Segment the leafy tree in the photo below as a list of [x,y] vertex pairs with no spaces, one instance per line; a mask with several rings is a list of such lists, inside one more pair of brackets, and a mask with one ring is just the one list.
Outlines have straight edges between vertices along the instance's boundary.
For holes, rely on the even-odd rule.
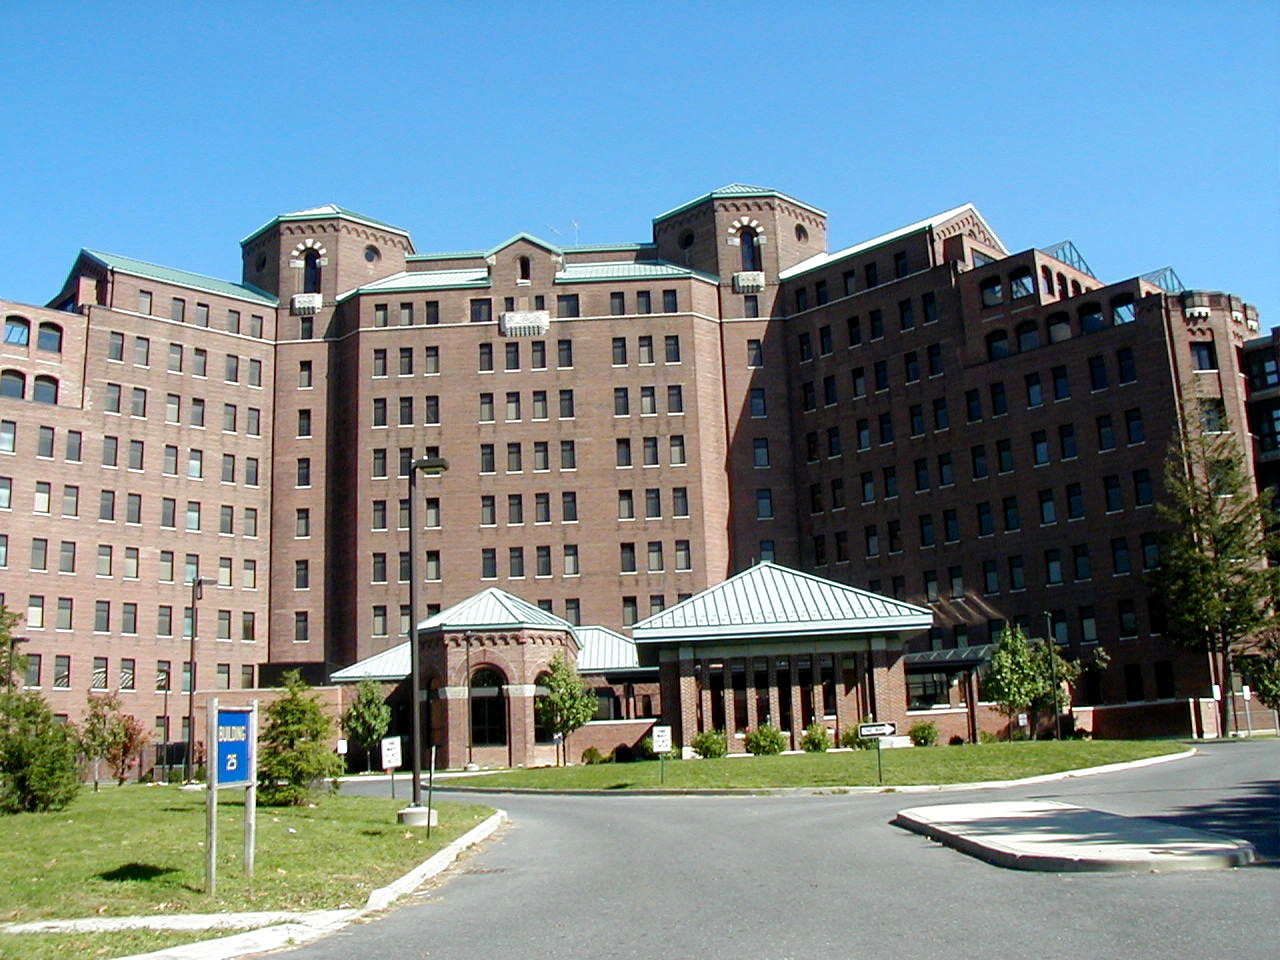
[[[1225,692],[1231,690],[1232,656],[1244,652],[1252,636],[1274,619],[1280,594],[1280,567],[1268,567],[1266,557],[1276,554],[1280,544],[1273,532],[1277,520],[1267,493],[1258,494],[1234,433],[1203,430],[1193,410],[1183,436],[1169,450],[1164,473],[1165,495],[1157,510],[1169,526],[1161,545],[1161,565],[1150,579],[1153,590],[1162,602],[1166,618],[1165,636],[1178,643],[1216,656]],[[1221,730],[1230,732],[1230,695],[1224,695],[1220,704]]]
[[25,658],[16,654],[12,631],[20,619],[0,604],[0,670],[3,674],[3,691],[0,695],[0,813],[30,812],[62,809],[74,798],[80,787],[76,766],[76,743],[72,728],[58,722],[38,692],[19,689],[19,677],[25,666]]
[[1047,685],[1022,628],[1006,625],[1001,635],[983,679],[984,690],[987,697],[996,704],[999,712],[1009,718],[1009,738],[1013,735],[1013,716],[1028,710],[1035,699],[1043,693],[1042,687]]
[[104,693],[92,694],[88,694],[88,708],[78,732],[80,750],[83,756],[92,763],[94,791],[99,792],[100,764],[111,751],[118,732],[116,719],[120,712],[121,705],[118,694]]
[[1272,710],[1280,710],[1280,625],[1272,624],[1262,630],[1255,638],[1254,652],[1239,657],[1239,664],[1242,675],[1259,701]]
[[113,718],[112,737],[105,757],[118,785],[123,785],[127,778],[130,767],[150,738],[145,726],[141,720],[135,716],[120,712]]
[[363,748],[366,754],[367,770],[372,770],[373,747],[386,735],[391,719],[391,708],[386,702],[380,686],[374,680],[366,678],[360,681],[356,689],[356,697],[341,719],[341,725],[345,734]]
[[553,734],[559,734],[564,737],[581,727],[594,717],[597,707],[597,699],[592,689],[583,683],[574,666],[562,654],[556,653],[549,666],[549,672],[542,682],[547,692],[535,699],[535,708],[538,722]]
[[266,724],[260,739],[259,764],[259,797],[265,805],[300,806],[309,802],[313,786],[319,781],[340,775],[343,767],[341,760],[331,749],[329,741],[333,736],[333,723],[317,697],[306,695],[310,687],[302,678],[299,670],[290,670],[283,677],[287,694],[266,707]]

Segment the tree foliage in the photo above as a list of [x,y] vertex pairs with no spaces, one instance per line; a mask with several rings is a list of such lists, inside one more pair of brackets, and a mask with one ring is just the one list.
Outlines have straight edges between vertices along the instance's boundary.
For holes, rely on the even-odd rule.
[[1009,730],[1012,738],[1014,716],[1029,709],[1036,698],[1042,695],[1042,680],[1030,646],[1022,629],[1015,625],[1005,625],[982,680],[986,697],[996,704],[998,711],[1010,719]]
[[105,757],[118,785],[123,785],[127,778],[130,770],[143,748],[151,737],[143,722],[135,716],[121,712],[114,719],[112,738]]
[[260,739],[259,762],[259,797],[265,805],[302,806],[310,800],[314,786],[327,778],[340,776],[343,768],[341,760],[333,751],[329,742],[333,737],[333,723],[317,697],[308,695],[309,686],[301,677],[300,670],[290,670],[283,675],[287,694],[265,709],[266,723]]
[[1242,676],[1251,687],[1258,700],[1272,710],[1280,710],[1280,624],[1272,623],[1255,635],[1253,651],[1240,657],[1239,664]]
[[390,724],[391,710],[378,683],[365,677],[357,686],[355,699],[341,717],[341,726],[345,734],[365,751],[368,769],[372,770],[373,747],[385,736]]
[[547,692],[535,699],[535,708],[538,722],[553,734],[558,734],[564,737],[581,727],[591,720],[597,710],[597,699],[592,689],[583,683],[575,667],[562,654],[558,653],[552,658],[547,676],[541,681]]
[[120,712],[121,705],[119,695],[110,693],[92,694],[88,694],[88,705],[85,716],[78,730],[80,752],[92,765],[94,792],[99,791],[100,765],[111,749],[116,732],[115,718]]
[[67,725],[58,723],[49,707],[36,691],[18,689],[25,659],[15,653],[12,631],[19,618],[0,603],[0,668],[3,690],[0,694],[0,813],[32,812],[63,809],[75,796],[80,786],[76,766],[76,744],[73,732]]
[[[1280,568],[1267,565],[1267,557],[1277,553],[1280,544],[1273,532],[1277,521],[1267,493],[1258,494],[1234,433],[1206,431],[1191,414],[1184,435],[1170,449],[1164,472],[1164,495],[1157,511],[1169,526],[1161,542],[1161,565],[1151,578],[1152,589],[1162,603],[1166,619],[1165,634],[1171,640],[1194,649],[1212,652],[1221,658],[1224,673],[1230,677],[1232,656],[1244,651],[1253,636],[1275,619],[1280,591]],[[1224,731],[1229,723],[1228,698],[1224,697],[1220,708]]]

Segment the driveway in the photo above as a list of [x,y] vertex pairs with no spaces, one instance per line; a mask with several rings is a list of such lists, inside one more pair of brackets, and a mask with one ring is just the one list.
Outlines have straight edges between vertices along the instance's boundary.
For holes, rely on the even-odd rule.
[[[1204,744],[1202,756],[1121,773],[1003,790],[938,793],[937,802],[1029,798],[1058,799],[1115,813],[1160,817],[1250,840],[1269,863],[1239,870],[1174,874],[1044,874],[1010,871],[979,862],[887,823],[901,807],[930,803],[934,794],[782,797],[466,796],[508,809],[513,823],[430,887],[383,916],[287,954],[291,958],[433,958],[729,958],[733,960],[782,960],[786,958],[1072,958],[1276,957],[1280,948],[1280,740]],[[386,788],[384,784],[361,784],[362,793]]]

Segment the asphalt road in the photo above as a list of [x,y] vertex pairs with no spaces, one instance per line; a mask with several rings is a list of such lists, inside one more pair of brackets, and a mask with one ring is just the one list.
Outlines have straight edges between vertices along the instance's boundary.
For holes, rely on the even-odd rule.
[[[994,958],[1273,958],[1280,954],[1280,740],[1207,744],[1202,756],[1122,773],[1005,790],[934,794],[780,797],[553,797],[495,794],[480,800],[509,810],[513,822],[429,887],[387,914],[285,955],[296,960],[551,958],[730,958],[738,960],[989,957]],[[899,808],[929,803],[1022,798],[1055,798],[1109,812],[1165,818],[1252,841],[1269,863],[1231,871],[1161,874],[1041,874],[993,867],[888,824]]]

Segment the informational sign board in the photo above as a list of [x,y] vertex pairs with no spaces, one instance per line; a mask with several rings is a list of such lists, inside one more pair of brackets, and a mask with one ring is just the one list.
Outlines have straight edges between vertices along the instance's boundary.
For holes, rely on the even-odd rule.
[[896,733],[896,724],[891,722],[859,723],[858,730],[858,738],[863,739],[877,738],[884,736],[894,736]]
[[349,752],[348,741],[345,739],[338,739],[336,750],[337,754],[345,756]]
[[1028,715],[1025,713],[1019,713],[1017,718],[1019,727],[1024,727],[1028,725]]
[[255,772],[252,768],[253,759],[251,748],[252,712],[251,708],[219,708],[217,712],[217,771],[216,788],[245,787],[255,779]]
[[664,726],[654,726],[651,733],[652,739],[652,747],[655,754],[664,754],[670,752],[672,748],[672,728],[668,725]]
[[401,737],[389,737],[381,740],[381,755],[382,761],[381,766],[383,770],[398,769],[402,763]]
[[1222,701],[1222,693],[1221,686],[1216,683],[1212,685],[1212,699],[1215,701]]
[[1242,696],[1245,701],[1251,701],[1252,697],[1252,691],[1250,686],[1246,684],[1247,685],[1242,685]]

